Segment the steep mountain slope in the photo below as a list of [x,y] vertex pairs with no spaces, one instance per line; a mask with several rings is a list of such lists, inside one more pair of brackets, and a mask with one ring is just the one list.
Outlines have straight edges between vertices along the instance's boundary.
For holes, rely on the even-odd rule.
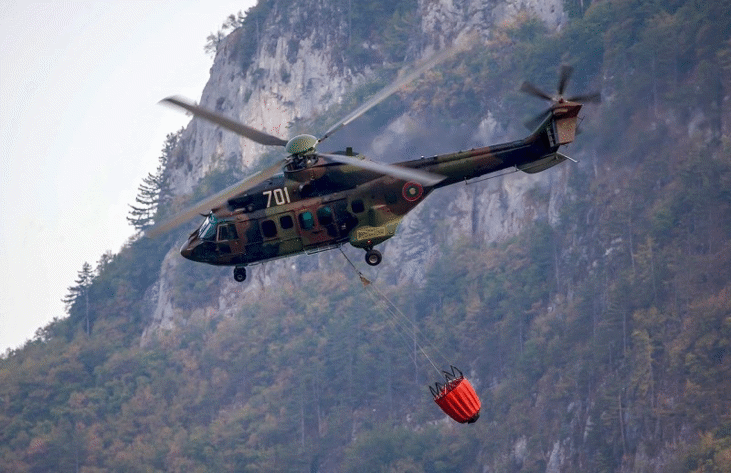
[[[515,19],[537,30],[556,29],[565,18],[560,4],[550,2],[485,5],[481,2],[425,2],[403,1],[387,6],[306,4],[283,8],[276,2],[264,2],[250,12],[248,22],[219,43],[211,78],[202,95],[201,104],[284,138],[303,132],[321,134],[329,125],[355,108],[370,94],[389,83],[400,68],[408,68],[413,61],[449,44],[471,40],[477,43],[470,55],[484,45],[499,42],[491,36],[505,21],[512,25]],[[468,95],[451,104],[438,102],[462,91],[430,89],[444,84],[452,88],[467,71],[443,75],[456,61],[422,79],[422,85],[384,104],[328,141],[326,148],[336,150],[351,146],[374,159],[390,162],[515,139],[527,133],[518,126],[523,117],[515,114],[514,103],[505,108],[502,98],[505,92],[471,83]],[[434,220],[449,229],[443,237],[453,241],[469,234],[486,241],[498,241],[512,235],[526,223],[548,213],[555,223],[557,204],[565,193],[566,173],[516,177],[460,190],[450,189],[439,204],[420,211],[438,210],[439,215],[424,219],[415,214],[405,220],[399,238],[385,246],[389,257],[381,270],[398,280],[423,278],[427,261],[434,256],[436,245],[432,230]],[[254,161],[266,148],[204,122],[195,119],[181,135],[180,146],[168,164],[166,175],[173,196],[190,196],[194,184],[199,186],[195,197],[201,197],[202,178],[228,183],[257,169]],[[244,289],[244,297],[257,298],[262,288],[292,269],[290,260],[253,268],[251,280]],[[160,290],[152,330],[158,325],[169,328],[182,313],[197,308],[176,305],[169,290]],[[223,297],[209,302],[210,309],[231,315],[246,299],[227,297],[241,291],[228,277],[217,282]],[[550,192],[545,201],[528,202],[526,192],[538,183]],[[175,271],[166,271],[178,262],[167,260],[159,285],[170,288]],[[479,64],[479,58],[470,66],[484,74],[486,64]],[[373,29],[372,18],[382,18]],[[505,128],[510,121],[515,126],[508,132]],[[420,230],[418,220],[427,220]],[[560,61],[554,59],[551,72]],[[466,109],[471,98],[478,99]]]
[[[252,8],[243,24],[221,43],[201,102],[285,137],[298,130],[317,131],[389,80],[402,66],[463,34],[467,25],[477,29],[478,45],[429,74],[333,138],[333,149],[349,145],[388,161],[513,138],[524,133],[516,125],[542,105],[520,98],[514,89],[526,77],[552,91],[557,66],[563,59],[577,66],[572,92],[601,87],[605,99],[599,109],[585,109],[584,133],[567,151],[579,160],[530,177],[518,174],[439,191],[414,212],[387,244],[379,270],[365,270],[355,249],[344,249],[375,284],[364,288],[339,251],[305,256],[256,267],[247,285],[234,283],[228,271],[182,261],[176,249],[185,229],[158,240],[134,239],[119,255],[105,255],[69,309],[69,317],[40,330],[36,339],[0,361],[0,469],[12,471],[467,471],[728,471],[731,467],[731,146],[731,52],[729,7],[717,2],[623,0],[589,3],[565,2],[568,20],[561,4],[518,2],[490,6],[470,1],[343,2],[328,8],[316,1],[271,1]],[[166,189],[159,218],[268,161],[252,145],[195,120],[182,133],[165,170]],[[460,426],[442,417],[425,387],[439,378],[419,348],[442,368],[454,362],[469,376],[483,400],[482,418],[472,426]]]

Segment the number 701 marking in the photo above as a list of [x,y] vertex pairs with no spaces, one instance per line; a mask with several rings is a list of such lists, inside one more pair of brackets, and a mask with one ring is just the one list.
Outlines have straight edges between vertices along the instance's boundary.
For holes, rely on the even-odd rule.
[[288,189],[285,187],[271,190],[267,190],[262,193],[267,196],[267,209],[272,205],[272,196],[274,197],[274,201],[275,205],[282,205],[290,203],[290,197],[288,193]]

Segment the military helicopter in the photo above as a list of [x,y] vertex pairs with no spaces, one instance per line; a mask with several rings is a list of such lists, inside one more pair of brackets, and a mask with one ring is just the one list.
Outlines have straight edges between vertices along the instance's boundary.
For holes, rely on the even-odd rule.
[[262,145],[283,147],[287,155],[283,160],[200,202],[147,232],[148,236],[159,235],[181,225],[199,214],[205,215],[203,222],[188,238],[179,251],[186,259],[210,264],[234,266],[234,279],[240,282],[246,280],[246,267],[252,265],[305,252],[312,253],[335,248],[347,243],[364,250],[366,264],[375,266],[382,262],[382,254],[374,247],[393,237],[402,218],[436,189],[509,168],[537,174],[570,158],[558,152],[559,147],[574,141],[581,102],[600,102],[599,94],[595,93],[564,98],[564,92],[573,70],[570,66],[561,66],[556,96],[551,96],[527,81],[522,84],[520,91],[552,102],[549,108],[527,123],[534,130],[524,139],[497,145],[389,164],[367,160],[349,148],[341,152],[322,153],[316,147],[338,130],[362,115],[420,74],[452,55],[453,51],[447,50],[434,56],[420,67],[382,90],[318,138],[309,134],[302,134],[286,140],[255,129],[179,97],[170,97],[161,101],[180,108]]

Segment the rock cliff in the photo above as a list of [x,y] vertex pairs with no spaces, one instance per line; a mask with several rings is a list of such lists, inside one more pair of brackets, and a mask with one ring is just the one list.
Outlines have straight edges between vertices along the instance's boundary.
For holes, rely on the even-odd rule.
[[[364,288],[338,250],[300,256],[252,267],[246,284],[234,283],[230,270],[191,262],[177,254],[187,227],[155,239],[133,238],[118,255],[104,254],[90,284],[72,287],[68,315],[42,328],[26,346],[0,359],[0,470],[5,471],[243,471],[480,471],[613,472],[731,471],[731,323],[731,140],[728,135],[731,118],[731,17],[724,2],[564,2],[572,20],[550,4],[399,0],[393,2],[336,0],[332,2],[268,0],[251,9],[238,29],[222,40],[201,103],[286,138],[302,131],[318,134],[420,58],[465,37],[477,43],[397,93],[324,143],[329,151],[351,146],[372,158],[388,162],[511,140],[525,135],[519,124],[541,105],[518,96],[517,86],[524,78],[551,92],[557,64],[565,60],[576,67],[570,93],[602,88],[602,106],[582,109],[584,134],[564,152],[577,159],[537,175],[514,173],[452,186],[433,193],[402,222],[396,236],[381,246],[385,262],[374,268],[364,265],[362,251],[346,245],[342,249],[374,283]],[[279,158],[278,150],[264,150],[195,120],[165,150],[160,218]],[[465,371],[483,403],[479,423],[456,425],[438,411],[424,388],[450,363]]]
[[[254,27],[236,29],[219,44],[209,79],[199,103],[284,139],[304,130],[295,129],[303,122],[320,118],[348,99],[359,86],[381,78],[382,62],[355,62],[345,57],[350,40],[348,6],[318,0],[297,2],[291,6],[275,0],[266,3],[266,14],[257,16]],[[491,242],[501,240],[516,233],[527,222],[542,219],[554,222],[565,191],[569,165],[536,176],[517,173],[465,186],[460,184],[436,192],[402,222],[396,237],[380,247],[386,258],[375,274],[392,282],[409,281],[418,283],[439,246],[470,238]],[[510,22],[520,15],[535,15],[550,29],[559,29],[566,19],[560,0],[518,0],[509,2],[468,0],[421,0],[416,7],[418,29],[409,34],[413,39],[404,55],[417,60],[469,34],[486,46],[493,28]],[[263,153],[271,150],[202,121],[193,120],[183,132],[178,152],[165,173],[175,196],[190,195],[202,178],[213,170],[254,173]],[[518,138],[525,131],[513,126],[509,134],[490,110],[455,129],[439,129],[442,143],[435,143],[435,151],[424,145],[424,128],[438,126],[427,122],[415,111],[408,109],[368,132],[373,137],[365,142],[365,154],[376,160],[394,161],[394,150],[403,154],[403,159],[418,158],[408,151],[444,152]],[[159,328],[170,327],[192,313],[233,314],[242,303],[291,274],[293,268],[317,268],[321,261],[341,256],[335,253],[305,256],[253,267],[245,287],[233,282],[228,271],[219,272],[220,295],[209,308],[177,306],[169,289],[177,265],[170,260],[180,257],[171,250],[162,269],[152,319],[143,342]],[[362,49],[377,49],[377,44],[362,43]],[[244,36],[254,30],[255,40]],[[443,141],[453,144],[454,148],[446,149]],[[360,252],[350,251],[356,258],[361,259]]]

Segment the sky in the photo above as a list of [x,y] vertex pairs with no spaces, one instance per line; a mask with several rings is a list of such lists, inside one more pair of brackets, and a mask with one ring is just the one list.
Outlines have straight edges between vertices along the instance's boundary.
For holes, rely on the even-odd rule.
[[190,117],[157,103],[169,95],[182,95],[197,101],[208,78],[213,59],[203,51],[208,34],[218,31],[228,15],[249,9],[257,0],[178,0],[50,1],[6,0],[0,4],[0,271],[0,353],[20,346],[54,318],[65,316],[63,299],[85,261],[94,266],[105,251],[117,252],[135,231],[125,219],[144,176],[155,171],[166,135],[186,125]]

